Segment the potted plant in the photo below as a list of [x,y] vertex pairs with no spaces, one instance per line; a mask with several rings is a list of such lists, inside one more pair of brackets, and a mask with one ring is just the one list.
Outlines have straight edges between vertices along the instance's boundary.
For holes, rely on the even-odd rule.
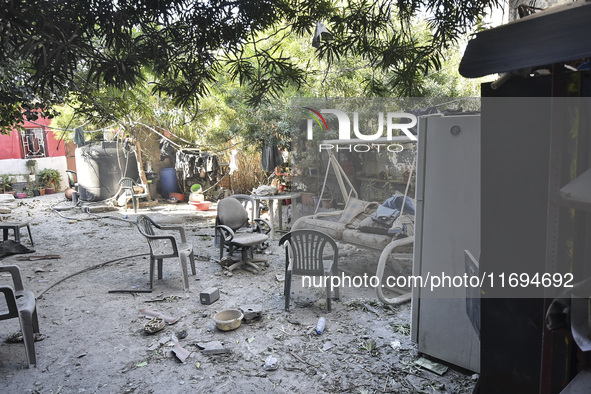
[[37,166],[37,161],[33,159],[30,159],[25,162],[26,167],[29,169],[30,173],[30,175],[34,175],[35,170]]
[[8,193],[11,189],[11,178],[10,174],[4,174],[0,175],[0,181],[4,193]]
[[61,184],[61,175],[59,171],[54,169],[44,169],[38,172],[38,183],[45,187],[45,194],[52,194],[55,189],[60,190]]

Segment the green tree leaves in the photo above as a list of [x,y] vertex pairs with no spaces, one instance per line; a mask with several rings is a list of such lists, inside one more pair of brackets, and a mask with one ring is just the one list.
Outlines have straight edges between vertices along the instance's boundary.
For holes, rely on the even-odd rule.
[[[417,84],[420,76],[439,67],[442,52],[475,23],[484,11],[499,0],[442,0],[384,1],[362,0],[336,1],[283,0],[201,1],[179,0],[66,0],[62,1],[7,1],[0,5],[0,47],[4,55],[0,61],[0,133],[22,121],[19,108],[42,108],[46,110],[70,97],[95,97],[98,91],[144,89],[148,86],[150,94],[169,97],[173,105],[196,112],[201,101],[212,93],[227,76],[247,88],[246,102],[252,107],[288,95],[290,91],[311,86],[320,93],[328,90],[309,82],[318,70],[308,68],[309,63],[326,64],[324,79],[334,70],[349,78],[347,69],[368,65],[372,71],[363,73],[359,90],[374,94],[394,93],[411,94],[422,93]],[[323,21],[332,35],[331,39],[323,39],[316,50],[308,44],[317,21]],[[412,29],[419,14],[429,15],[429,30],[419,37]],[[307,57],[294,58],[284,45],[289,40],[298,41]],[[28,116],[37,116],[32,110]]]

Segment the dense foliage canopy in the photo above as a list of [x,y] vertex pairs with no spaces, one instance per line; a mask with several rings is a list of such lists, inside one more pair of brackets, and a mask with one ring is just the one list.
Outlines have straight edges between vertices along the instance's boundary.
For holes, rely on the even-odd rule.
[[[245,102],[250,108],[281,94],[289,87],[297,89],[306,83],[307,67],[283,52],[280,38],[288,34],[311,39],[318,22],[322,22],[327,31],[310,51],[310,61],[317,59],[331,64],[351,58],[359,59],[381,74],[368,74],[364,82],[367,93],[380,94],[396,91],[411,94],[416,77],[440,68],[443,51],[476,23],[488,8],[497,4],[497,0],[439,0],[385,1],[356,0],[342,1],[320,0],[239,0],[235,1],[213,0],[6,0],[0,6],[0,46],[3,55],[0,59],[0,132],[5,132],[22,122],[21,109],[30,110],[25,114],[33,119],[41,111],[50,116],[55,105],[69,99],[88,104],[98,91],[115,91],[122,102],[130,99],[124,91],[148,84],[149,94],[165,98],[170,105],[196,112],[198,107],[220,81],[232,81],[246,88]],[[411,20],[425,14],[430,35],[419,39],[411,32]],[[83,106],[101,117],[93,105]],[[383,72],[391,76],[385,81]]]

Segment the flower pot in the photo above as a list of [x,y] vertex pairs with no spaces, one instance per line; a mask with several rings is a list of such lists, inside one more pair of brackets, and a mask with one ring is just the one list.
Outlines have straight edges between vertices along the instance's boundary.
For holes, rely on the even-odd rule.
[[50,194],[54,194],[54,188],[45,188],[45,194],[50,195]]
[[28,197],[27,193],[16,193],[16,198],[20,198],[20,199]]
[[323,198],[322,201],[322,207],[325,208],[333,208],[333,201],[334,200],[330,199]]
[[46,194],[46,192],[45,188],[40,188],[39,191],[42,196]]
[[313,193],[303,192],[301,194],[301,200],[303,205],[312,206],[314,205]]
[[33,192],[33,194],[35,197],[40,196],[40,190],[38,189],[34,189]]

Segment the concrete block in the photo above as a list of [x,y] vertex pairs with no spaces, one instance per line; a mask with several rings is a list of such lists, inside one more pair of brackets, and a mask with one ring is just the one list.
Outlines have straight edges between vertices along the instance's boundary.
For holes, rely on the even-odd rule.
[[230,351],[229,349],[225,348],[224,347],[222,343],[218,341],[210,341],[212,342],[199,343],[195,344],[202,349],[202,353],[212,355],[229,353]]
[[218,300],[219,298],[219,289],[214,287],[207,289],[200,293],[200,302],[205,305],[209,305]]

